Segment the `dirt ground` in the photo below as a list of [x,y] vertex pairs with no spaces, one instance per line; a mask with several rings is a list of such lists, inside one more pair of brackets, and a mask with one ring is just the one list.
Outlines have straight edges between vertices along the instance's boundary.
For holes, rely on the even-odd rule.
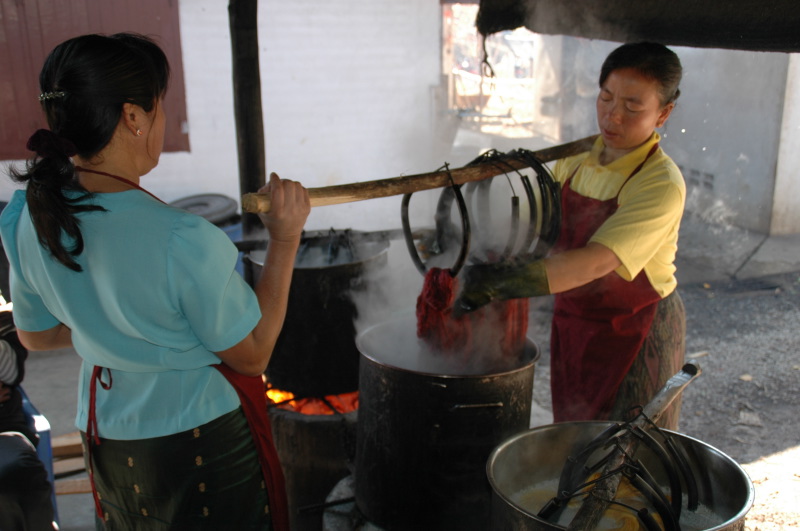
[[[749,475],[754,485],[755,501],[745,520],[745,531],[771,531],[800,529],[800,423],[798,417],[800,396],[800,272],[748,280],[681,286],[680,291],[687,310],[687,358],[700,366],[702,373],[684,391],[679,431],[714,447],[734,459]],[[532,312],[532,319],[547,326],[533,326],[535,340],[542,350],[542,356],[536,368],[534,388],[535,402],[547,411],[550,407],[549,388],[549,304],[545,302]]]

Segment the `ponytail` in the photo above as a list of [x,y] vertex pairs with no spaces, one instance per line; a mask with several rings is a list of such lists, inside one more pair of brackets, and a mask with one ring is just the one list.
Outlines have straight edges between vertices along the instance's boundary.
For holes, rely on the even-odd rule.
[[[87,211],[104,211],[105,209],[97,205],[81,204],[91,194],[77,185],[75,178],[75,170],[70,158],[77,153],[73,143],[48,130],[40,129],[33,134],[28,141],[27,148],[37,154],[28,162],[25,173],[21,173],[12,168],[11,175],[13,180],[20,183],[27,183],[26,192],[26,201],[40,244],[50,252],[52,256],[67,267],[77,272],[83,271],[74,258],[82,253],[84,244],[76,213]],[[63,233],[74,242],[70,248],[65,247],[62,238]],[[70,190],[79,191],[78,195],[64,193]]]

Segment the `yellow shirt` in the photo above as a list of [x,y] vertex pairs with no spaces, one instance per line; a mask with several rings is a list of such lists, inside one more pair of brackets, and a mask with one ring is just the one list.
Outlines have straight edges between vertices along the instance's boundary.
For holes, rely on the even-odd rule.
[[558,161],[553,168],[554,178],[562,185],[577,170],[570,184],[572,190],[586,197],[601,200],[611,199],[618,195],[618,210],[604,222],[589,240],[603,245],[616,254],[622,264],[615,272],[629,282],[643,270],[653,287],[663,299],[677,287],[674,262],[676,254],[679,229],[685,201],[685,182],[676,164],[659,148],[647,161],[640,171],[623,186],[626,179],[642,161],[655,143],[660,141],[660,136],[654,132],[653,136],[642,146],[605,166],[600,165],[598,157],[604,146],[602,137],[598,138],[591,151]]

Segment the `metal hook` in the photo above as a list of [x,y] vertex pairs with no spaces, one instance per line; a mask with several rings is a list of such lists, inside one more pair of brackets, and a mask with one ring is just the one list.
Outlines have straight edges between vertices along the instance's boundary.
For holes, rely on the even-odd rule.
[[[440,242],[445,232],[443,224],[448,217],[453,198],[455,200],[462,220],[462,242],[459,254],[454,264],[449,271],[452,277],[456,277],[465,263],[469,252],[471,236],[469,216],[465,202],[460,190],[460,185],[456,185],[450,175],[451,186],[444,189],[440,198],[435,218],[436,222],[436,238]],[[401,206],[401,219],[405,241],[413,262],[419,271],[425,276],[427,267],[420,257],[413,238],[408,213],[408,207],[412,193],[403,195]],[[449,176],[449,167],[445,165],[447,171]]]

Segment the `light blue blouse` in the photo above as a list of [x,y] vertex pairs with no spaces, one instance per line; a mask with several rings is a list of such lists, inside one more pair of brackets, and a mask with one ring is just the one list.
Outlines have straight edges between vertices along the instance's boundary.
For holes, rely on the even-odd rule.
[[84,270],[76,273],[58,262],[39,244],[22,190],[16,192],[0,217],[0,232],[11,266],[11,289],[15,322],[21,330],[42,331],[63,323],[71,329],[74,348],[83,359],[76,424],[79,429],[86,431],[90,380],[93,365],[111,368],[112,386],[108,391],[97,385],[97,410],[98,430],[100,437],[126,440],[169,435],[199,426],[239,407],[237,393],[212,365],[221,362],[215,353],[237,345],[255,326],[261,315],[255,294],[235,270],[238,251],[224,232],[203,218],[161,203],[137,189],[123,192],[96,194],[91,201],[106,208],[107,212],[80,213],[80,227],[86,247],[76,260]]

